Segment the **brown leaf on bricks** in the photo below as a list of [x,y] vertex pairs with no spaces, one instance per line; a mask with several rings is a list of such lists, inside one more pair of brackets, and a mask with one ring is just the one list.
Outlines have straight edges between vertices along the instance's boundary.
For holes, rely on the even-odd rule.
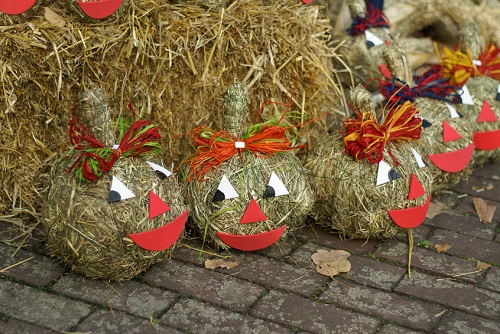
[[444,203],[438,202],[431,202],[429,205],[428,212],[427,210],[426,218],[431,219],[440,214],[446,206]]
[[239,263],[237,262],[232,261],[228,261],[224,259],[214,259],[216,260],[207,259],[204,264],[207,269],[223,268],[227,269],[231,269],[239,265]]
[[491,267],[493,266],[490,264],[479,261],[477,261],[476,266],[476,268],[480,270],[484,270]]
[[490,204],[484,200],[480,198],[474,197],[473,200],[474,206],[479,217],[480,222],[486,223],[490,223],[496,210],[496,205],[494,204]]
[[347,259],[351,254],[347,252],[342,250],[331,250],[329,251],[320,249],[315,253],[311,256],[312,261],[316,264],[316,271],[321,274],[327,276],[332,277],[342,272],[349,272],[351,268],[351,264]]
[[438,244],[434,245],[434,247],[438,253],[441,253],[447,250],[451,247],[449,244],[445,243],[441,244]]

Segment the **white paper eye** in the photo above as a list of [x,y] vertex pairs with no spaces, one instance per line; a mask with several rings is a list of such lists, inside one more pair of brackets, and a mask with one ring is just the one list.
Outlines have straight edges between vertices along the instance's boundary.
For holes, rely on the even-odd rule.
[[411,148],[411,151],[417,164],[419,168],[422,168],[426,166],[426,165],[423,160],[421,156],[415,149]]
[[290,194],[289,193],[287,189],[279,177],[273,172],[272,172],[271,176],[263,196],[263,198],[268,198],[281,196],[286,195]]
[[128,188],[117,178],[114,175],[112,178],[112,182],[108,200],[109,203],[116,202],[127,199],[135,197],[135,194]]
[[400,178],[400,174],[395,170],[388,165],[385,161],[381,160],[379,163],[377,174],[377,180],[376,184],[377,186],[397,179]]
[[226,199],[235,198],[239,196],[235,189],[225,175],[224,174],[218,186],[213,198],[212,202],[222,201]]
[[168,177],[172,174],[170,171],[163,167],[157,164],[147,161],[147,162],[149,165],[161,179],[164,179]]

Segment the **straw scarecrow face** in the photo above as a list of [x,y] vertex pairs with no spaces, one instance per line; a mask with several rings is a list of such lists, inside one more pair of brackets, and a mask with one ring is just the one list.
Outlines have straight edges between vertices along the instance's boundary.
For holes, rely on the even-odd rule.
[[[478,124],[478,131],[474,132],[473,136],[474,142],[476,149],[489,151],[492,150],[500,149],[500,126],[496,129],[483,131],[479,130],[480,124],[485,123],[494,123],[498,124],[499,121],[493,109],[490,105],[486,99],[482,104],[481,110],[476,121]],[[499,86],[499,91],[497,94],[497,100],[500,100],[500,84]],[[497,108],[500,104],[496,103]],[[498,110],[497,113],[500,113]]]

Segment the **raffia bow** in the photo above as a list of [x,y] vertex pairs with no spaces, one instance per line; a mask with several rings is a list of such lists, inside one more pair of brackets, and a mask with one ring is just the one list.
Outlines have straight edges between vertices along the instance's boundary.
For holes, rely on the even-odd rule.
[[446,48],[443,49],[442,64],[444,70],[442,75],[446,78],[449,78],[451,84],[460,87],[465,84],[469,77],[474,76],[487,76],[500,81],[500,63],[499,50],[495,45],[489,44],[483,52],[479,56],[477,60],[481,63],[479,64],[474,64],[472,56],[468,48],[465,53],[458,51],[453,52]]
[[372,28],[379,27],[377,28],[389,27],[388,21],[383,14],[382,9],[382,4],[379,9],[378,6],[371,3],[367,0],[366,3],[367,13],[366,17],[357,16],[354,18],[350,28],[347,29],[347,32],[352,36],[359,36],[365,33],[368,28]]
[[[288,128],[268,122],[255,125],[249,128],[242,138],[237,138],[225,130],[216,132],[209,128],[201,126],[197,127],[190,132],[190,138],[192,145],[196,148],[197,152],[190,158],[186,162],[190,169],[187,180],[191,181],[194,179],[203,180],[206,173],[215,167],[213,174],[219,168],[222,163],[235,155],[245,151],[250,151],[257,157],[267,157],[272,156],[279,152],[283,152],[305,147],[305,145],[295,146],[291,146],[291,141],[285,137],[285,133]],[[236,142],[244,142],[244,148],[236,148]]]
[[144,119],[134,120],[132,117],[127,123],[121,115],[119,122],[120,139],[118,148],[114,149],[107,147],[96,139],[93,133],[89,130],[77,119],[73,117],[70,122],[70,141],[74,148],[79,154],[69,171],[74,171],[76,177],[83,181],[94,182],[102,175],[111,169],[116,161],[122,156],[126,157],[137,156],[145,156],[160,153],[162,149],[160,145],[161,136],[157,127]]
[[[391,109],[387,115],[383,124],[379,125],[370,112],[362,112],[355,110],[356,119],[348,119],[345,123],[346,135],[344,136],[345,152],[359,161],[365,158],[371,163],[377,163],[382,160],[384,147],[390,143],[413,140],[419,138],[422,130],[422,122],[421,118],[417,117],[417,109],[408,101]],[[388,152],[396,164],[398,163],[388,147]]]
[[458,87],[451,84],[449,80],[443,77],[443,66],[435,65],[425,72],[419,77],[414,77],[415,86],[411,87],[403,81],[399,79],[394,79],[391,81],[387,81],[378,79],[380,92],[388,101],[397,104],[409,101],[413,102],[418,97],[422,97],[441,100],[453,103],[458,95],[455,93]]

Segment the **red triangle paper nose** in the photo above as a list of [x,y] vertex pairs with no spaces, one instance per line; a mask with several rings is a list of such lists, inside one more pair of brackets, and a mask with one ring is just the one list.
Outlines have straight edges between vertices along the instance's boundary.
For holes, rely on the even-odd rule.
[[258,222],[267,220],[267,218],[260,208],[256,201],[252,198],[240,221],[240,224],[244,224]]
[[149,219],[151,219],[164,213],[169,211],[171,209],[170,208],[167,203],[163,201],[160,197],[150,190],[149,195]]
[[485,100],[481,109],[481,111],[477,119],[477,123],[486,122],[497,122],[498,120],[493,111],[491,108],[490,104]]
[[442,124],[443,130],[443,143],[445,143],[459,139],[461,139],[462,138],[460,134],[447,122],[444,119]]
[[410,183],[409,189],[408,200],[411,200],[419,197],[425,194],[425,191],[423,187],[416,176],[412,173]]

